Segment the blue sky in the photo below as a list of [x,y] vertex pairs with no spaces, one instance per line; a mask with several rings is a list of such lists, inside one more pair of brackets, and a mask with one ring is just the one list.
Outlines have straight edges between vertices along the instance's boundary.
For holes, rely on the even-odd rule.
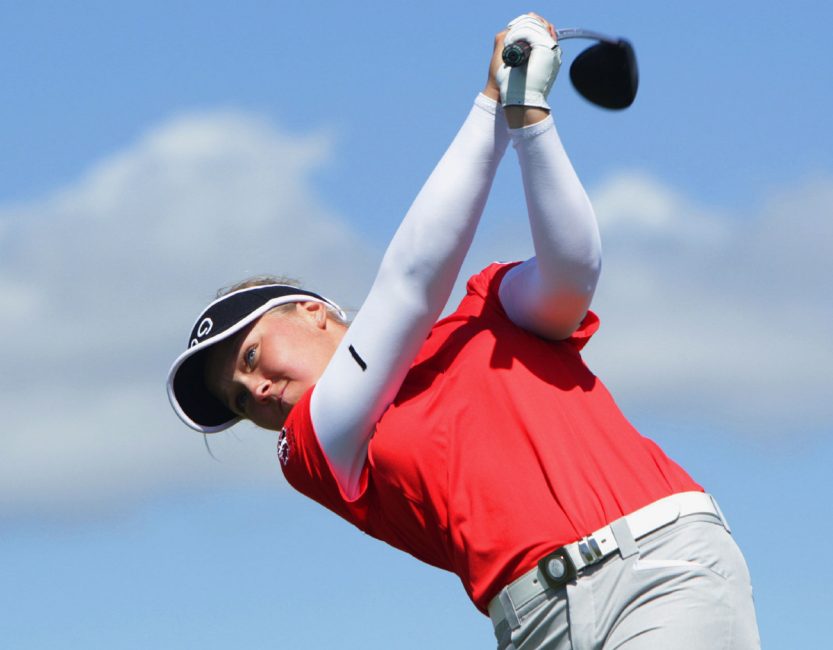
[[[824,647],[832,569],[812,552],[833,534],[829,518],[833,454],[831,261],[833,252],[833,129],[829,129],[833,48],[828,32],[833,12],[827,4],[589,2],[558,8],[488,0],[478,3],[279,3],[275,2],[3,3],[0,7],[0,288],[3,429],[0,491],[0,645],[12,648],[472,648],[493,646],[490,624],[468,602],[457,580],[367,538],[283,486],[271,435],[246,427],[211,439],[212,459],[199,436],[182,427],[168,408],[162,382],[197,312],[218,287],[259,271],[294,274],[349,307],[359,306],[388,239],[483,85],[492,34],[516,14],[535,9],[561,26],[579,26],[629,37],[636,47],[641,71],[640,95],[629,110],[613,114],[588,105],[570,87],[565,68],[552,94],[560,133],[597,209],[605,248],[605,267],[595,306],[604,324],[585,356],[641,431],[656,440],[720,500],[752,570],[765,648]],[[464,273],[494,260],[524,257],[531,251],[514,153],[505,158]],[[564,42],[568,64],[582,44]]]

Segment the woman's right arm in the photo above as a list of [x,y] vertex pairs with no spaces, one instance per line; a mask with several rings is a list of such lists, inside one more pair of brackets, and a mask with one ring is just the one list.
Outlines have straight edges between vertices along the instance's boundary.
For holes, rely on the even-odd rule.
[[[518,325],[545,338],[556,340],[569,338],[587,313],[601,269],[601,248],[599,232],[593,209],[584,189],[564,149],[551,116],[547,116],[542,121],[526,126],[512,120],[511,136],[520,162],[535,256],[510,270],[503,279],[499,290],[501,302],[510,318]],[[507,107],[507,117],[514,107]]]
[[447,301],[480,218],[499,162],[509,141],[507,129],[499,103],[481,93],[459,132],[416,198],[389,245],[369,294],[313,392],[310,407],[312,421],[321,446],[345,495],[350,499],[357,494],[361,473],[367,457],[367,447],[377,422],[397,393],[414,359]]
[[[563,147],[545,101],[533,94],[512,93],[511,77],[503,76],[502,96],[513,142],[520,162],[535,256],[512,268],[502,280],[499,292],[502,305],[514,323],[545,338],[558,340],[568,338],[584,318],[591,301],[601,269],[601,250],[599,234],[593,209],[582,185]],[[551,24],[537,14],[517,18],[506,40],[521,37],[534,45],[529,67],[536,52],[547,53],[555,46],[555,32]],[[546,75],[548,67],[537,67],[539,80],[553,82]]]

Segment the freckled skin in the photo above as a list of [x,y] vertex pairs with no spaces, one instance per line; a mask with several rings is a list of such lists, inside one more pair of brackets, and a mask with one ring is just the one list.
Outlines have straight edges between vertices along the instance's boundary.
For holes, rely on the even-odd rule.
[[209,353],[206,365],[205,382],[211,393],[239,415],[266,429],[279,430],[292,408],[304,393],[318,381],[344,335],[346,327],[327,317],[326,309],[320,302],[294,302],[295,310],[290,312],[269,312],[228,341],[216,345]]

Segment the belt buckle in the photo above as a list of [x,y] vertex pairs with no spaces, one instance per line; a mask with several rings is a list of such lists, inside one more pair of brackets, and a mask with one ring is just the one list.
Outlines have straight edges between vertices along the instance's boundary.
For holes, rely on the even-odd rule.
[[581,556],[586,565],[592,565],[602,560],[604,556],[599,544],[592,533],[577,542],[578,549]]
[[560,547],[543,558],[539,561],[538,566],[540,572],[544,577],[549,585],[554,588],[561,588],[576,577],[576,569],[569,555],[564,547]]

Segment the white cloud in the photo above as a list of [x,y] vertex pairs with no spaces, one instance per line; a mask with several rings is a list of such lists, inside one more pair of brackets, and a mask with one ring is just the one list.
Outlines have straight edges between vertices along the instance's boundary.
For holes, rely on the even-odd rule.
[[[0,350],[5,365],[0,382],[0,406],[4,413],[4,453],[0,455],[0,513],[69,512],[107,507],[174,486],[200,487],[212,480],[253,482],[276,478],[272,434],[239,434],[211,441],[221,465],[217,466],[204,449],[202,437],[175,421],[164,393],[164,378],[171,361],[184,347],[193,319],[218,287],[259,272],[286,273],[348,305],[360,304],[380,252],[367,247],[340,218],[321,205],[309,178],[331,156],[332,140],[325,133],[300,138],[281,133],[272,125],[253,116],[226,112],[181,116],[153,130],[132,146],[95,166],[76,183],[37,203],[0,207],[0,308],[4,312]],[[248,445],[267,447],[261,454],[239,454]]]
[[[829,398],[831,387],[833,305],[826,285],[833,272],[833,181],[819,180],[764,198],[765,203],[749,215],[731,215],[696,203],[641,175],[630,174],[611,179],[593,193],[605,244],[605,266],[595,305],[603,319],[603,330],[585,355],[614,388],[614,393],[634,408],[676,417],[683,416],[731,430],[772,436],[830,429],[833,407]],[[673,214],[659,218],[657,206]]]
[[703,244],[717,244],[723,242],[729,234],[728,224],[724,215],[713,214],[695,205],[647,173],[632,171],[611,177],[593,196],[593,204],[599,221],[607,236],[640,236],[650,242],[673,240],[690,242],[694,240]]

